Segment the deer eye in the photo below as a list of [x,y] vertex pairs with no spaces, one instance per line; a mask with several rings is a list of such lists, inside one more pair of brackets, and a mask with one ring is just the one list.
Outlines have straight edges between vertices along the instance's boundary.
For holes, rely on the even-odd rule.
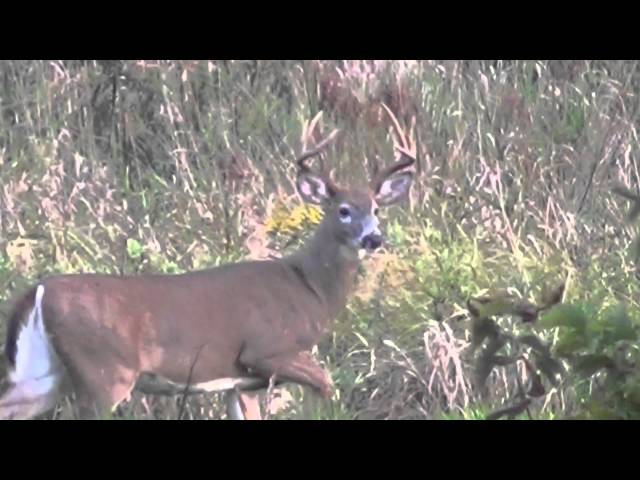
[[346,205],[341,205],[338,212],[339,214],[340,221],[344,223],[350,223],[351,221],[351,213],[350,208]]
[[376,207],[373,212],[375,216],[377,216],[379,212],[379,208]]

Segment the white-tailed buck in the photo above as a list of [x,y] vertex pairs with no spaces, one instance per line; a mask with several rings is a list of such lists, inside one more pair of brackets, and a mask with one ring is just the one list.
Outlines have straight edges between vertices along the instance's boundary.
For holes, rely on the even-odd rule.
[[[28,419],[51,410],[63,395],[73,392],[82,418],[111,411],[136,388],[144,393],[183,393],[226,391],[229,418],[260,418],[259,406],[246,401],[245,392],[266,388],[270,383],[294,382],[311,387],[323,397],[331,396],[332,380],[310,353],[330,323],[345,306],[354,283],[361,249],[374,250],[383,242],[377,216],[378,208],[397,202],[407,194],[413,174],[405,170],[415,159],[404,138],[404,146],[395,145],[401,154],[396,163],[376,176],[368,190],[340,188],[326,173],[312,171],[307,161],[318,154],[336,134],[337,130],[311,150],[302,153],[298,159],[297,189],[305,201],[323,206],[324,218],[314,234],[300,250],[280,259],[241,262],[179,275],[120,276],[96,274],[55,275],[44,279],[17,298],[8,319],[5,353],[8,366],[8,386],[0,400],[0,418]],[[319,114],[305,131],[305,140],[319,119]]]

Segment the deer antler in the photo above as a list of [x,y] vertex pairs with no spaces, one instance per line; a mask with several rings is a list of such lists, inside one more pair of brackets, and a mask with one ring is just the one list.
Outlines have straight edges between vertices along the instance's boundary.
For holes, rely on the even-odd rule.
[[[374,190],[377,190],[385,179],[391,175],[412,165],[416,160],[417,148],[414,142],[411,142],[409,136],[405,134],[396,117],[383,102],[381,106],[385,109],[391,120],[396,132],[397,139],[394,143],[394,147],[401,154],[396,159],[396,163],[380,171],[373,179],[371,183]],[[412,132],[415,128],[415,118],[414,116],[411,127]]]
[[[321,117],[323,113],[321,110],[303,130],[303,136],[302,140],[303,146],[303,152],[296,158],[296,162],[301,171],[311,171],[311,169],[306,162],[309,159],[320,154],[335,137],[339,131],[338,129],[334,129],[328,137],[320,141],[315,147],[310,150],[307,150],[307,142]],[[324,174],[326,178],[328,178],[328,174]]]

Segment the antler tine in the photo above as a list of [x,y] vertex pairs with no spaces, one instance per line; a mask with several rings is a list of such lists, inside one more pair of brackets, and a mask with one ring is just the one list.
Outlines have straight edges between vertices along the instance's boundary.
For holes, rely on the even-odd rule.
[[317,124],[323,112],[319,112],[310,123],[303,134],[303,152],[296,158],[296,162],[301,170],[310,170],[310,167],[304,162],[308,159],[317,155],[323,151],[326,147],[335,137],[339,133],[339,129],[334,129],[330,134],[330,135],[318,143],[315,147],[310,150],[306,150],[307,141]]
[[389,116],[395,129],[400,144],[395,142],[394,147],[400,154],[400,158],[396,160],[396,163],[382,170],[376,175],[372,184],[374,188],[379,187],[383,180],[391,175],[410,166],[417,161],[416,154],[416,146],[412,144],[401,128],[397,119],[386,104],[382,103],[382,107],[385,109]]
[[310,133],[314,130],[317,123],[322,116],[324,112],[320,111],[316,115],[311,121],[307,120],[304,121],[303,126],[301,137],[301,143],[303,152],[307,149],[307,145],[310,135]]
[[384,102],[382,106],[385,110],[389,116],[395,129],[396,133],[404,148],[411,148],[409,140],[405,134],[398,121],[396,117],[393,113]]
[[339,131],[338,129],[334,129],[330,135],[315,146],[313,149],[305,151],[297,157],[296,161],[301,169],[309,169],[308,165],[304,163],[308,159],[317,155],[332,141]]
[[414,153],[410,150],[404,147],[396,145],[395,147],[400,153],[400,159],[394,164],[387,168],[383,170],[384,177],[386,177],[410,166],[416,162],[416,157]]

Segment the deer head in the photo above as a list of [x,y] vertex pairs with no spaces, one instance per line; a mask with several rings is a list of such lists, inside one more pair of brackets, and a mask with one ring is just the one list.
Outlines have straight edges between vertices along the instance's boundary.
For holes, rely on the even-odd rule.
[[[396,145],[401,155],[394,164],[380,172],[369,182],[369,189],[344,188],[335,183],[326,171],[313,171],[307,162],[310,158],[319,154],[337,134],[339,130],[335,130],[312,150],[305,151],[297,159],[298,168],[297,189],[304,201],[323,207],[325,217],[319,231],[331,230],[341,244],[355,250],[364,249],[371,252],[383,244],[383,236],[379,228],[378,209],[398,202],[406,197],[412,182],[413,172],[405,170],[415,162],[415,156],[408,147]],[[319,113],[311,123],[309,130],[313,129],[320,115]],[[406,145],[406,140],[399,130],[399,136]]]

